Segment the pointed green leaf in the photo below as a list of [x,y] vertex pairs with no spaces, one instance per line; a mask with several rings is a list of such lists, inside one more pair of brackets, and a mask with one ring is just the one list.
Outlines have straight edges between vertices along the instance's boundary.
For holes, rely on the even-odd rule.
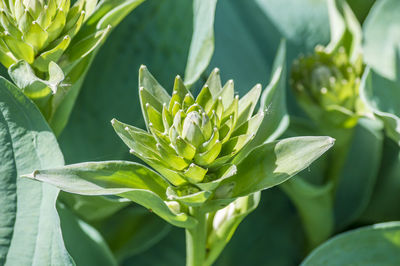
[[29,43],[34,49],[36,53],[40,51],[44,47],[48,40],[48,33],[44,30],[41,27],[38,22],[34,21],[33,21],[28,31],[24,34],[23,38],[25,42]]
[[260,96],[262,88],[260,84],[258,84],[252,88],[246,95],[239,100],[237,125],[239,126],[249,120],[252,116],[256,105]]
[[64,11],[59,9],[58,9],[55,17],[50,25],[46,30],[46,31],[48,34],[48,41],[51,42],[59,37],[63,30],[66,22],[66,16]]
[[217,68],[215,68],[211,73],[207,80],[205,85],[207,85],[208,86],[212,96],[214,100],[217,99],[217,98],[220,93],[222,89],[220,74],[220,70]]
[[37,107],[15,86],[3,78],[0,78],[0,199],[0,265],[75,265],[65,249],[61,233],[59,218],[55,206],[58,193],[58,189],[46,184],[37,183],[27,179],[19,178],[20,175],[27,174],[38,168],[58,167],[63,165],[63,157],[54,136]]
[[33,47],[26,43],[16,39],[12,36],[8,34],[5,34],[1,37],[8,48],[13,54],[16,58],[25,60],[26,61],[31,64],[33,63],[34,59],[34,51]]
[[220,153],[222,146],[222,145],[220,141],[216,141],[214,145],[206,151],[202,153],[197,153],[194,158],[195,163],[200,165],[203,166],[207,166],[212,163],[213,163]]
[[33,174],[25,176],[26,177],[52,184],[65,191],[85,195],[116,195],[127,198],[151,210],[162,218],[174,225],[181,227],[189,227],[195,225],[195,220],[183,213],[176,214],[172,212],[164,202],[166,198],[166,190],[169,185],[162,177],[145,166],[135,163],[120,161],[110,161],[108,162],[99,162],[85,163],[67,166],[62,168],[46,170],[37,170]]
[[103,30],[101,30],[94,33],[81,40],[78,42],[71,44],[70,46],[65,53],[67,56],[66,61],[62,64],[66,65],[73,62],[85,57],[93,51],[103,42],[110,32],[111,31],[111,27],[107,27]]
[[317,159],[330,148],[334,145],[334,139],[327,137],[294,137],[261,145],[252,150],[237,166],[237,174],[224,180],[216,191],[220,190],[220,198],[239,197],[248,195],[258,191],[270,188],[283,182],[304,169]]
[[255,135],[257,133],[260,126],[265,116],[264,112],[259,112],[250,119],[241,124],[237,129],[236,127],[233,133],[232,132],[231,138],[237,136],[243,135],[246,134],[250,135],[251,134]]
[[65,51],[69,45],[71,41],[71,39],[69,36],[65,36],[54,48],[44,52],[38,55],[35,59],[34,64],[33,62],[33,67],[37,68],[39,71],[46,72],[48,68],[50,61],[57,62]]
[[208,169],[205,169],[193,163],[191,163],[188,168],[184,171],[184,175],[188,178],[191,183],[198,183],[202,181]]
[[146,66],[142,65],[139,70],[139,87],[142,87],[154,97],[156,97],[162,103],[167,103],[169,102],[171,98],[169,94],[167,92],[158,82],[148,70]]
[[214,19],[217,0],[195,0],[193,3],[193,33],[185,73],[185,84],[190,86],[196,82],[200,77],[200,76],[207,67],[214,51]]
[[11,66],[12,64],[16,63],[17,59],[15,57],[9,50],[7,46],[2,38],[0,38],[0,62],[7,68]]
[[232,80],[230,80],[226,82],[226,83],[222,89],[222,90],[219,96],[222,97],[223,107],[224,105],[224,110],[227,110],[230,105],[231,107],[231,105],[234,100],[235,95],[234,94],[234,81]]
[[196,99],[196,103],[204,108],[204,109],[206,113],[210,112],[213,104],[213,98],[210,91],[209,87],[206,84],[201,90]]

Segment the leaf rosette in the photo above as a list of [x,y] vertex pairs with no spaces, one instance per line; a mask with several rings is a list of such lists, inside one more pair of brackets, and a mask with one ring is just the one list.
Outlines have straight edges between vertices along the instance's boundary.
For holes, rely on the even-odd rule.
[[[222,86],[218,68],[213,71],[196,98],[183,84],[182,80],[178,75],[175,79],[172,97],[163,89],[149,72],[146,67],[142,66],[139,73],[140,85],[139,91],[141,106],[148,131],[144,130],[113,120],[112,123],[117,133],[130,148],[130,152],[141,159],[160,173],[173,185],[167,192],[169,199],[175,199],[190,205],[203,203],[218,185],[221,180],[236,173],[236,166],[231,162],[235,157],[254,137],[263,119],[264,114],[262,110],[253,115],[254,110],[261,93],[261,85],[257,84],[241,99],[234,92],[234,84],[232,79]],[[230,193],[228,189],[223,193]]]

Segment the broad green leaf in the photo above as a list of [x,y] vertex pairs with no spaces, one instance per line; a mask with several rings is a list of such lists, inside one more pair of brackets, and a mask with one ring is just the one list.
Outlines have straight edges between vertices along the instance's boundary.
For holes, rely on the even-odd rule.
[[58,190],[50,185],[34,182],[30,180],[19,178],[21,174],[26,174],[38,168],[59,167],[63,165],[63,157],[54,136],[37,107],[15,86],[3,78],[0,78],[0,183],[0,229],[0,265],[75,265],[66,250],[64,244],[60,229],[60,221],[55,206]]
[[400,265],[400,222],[390,222],[370,226],[350,231],[339,235],[329,240],[313,251],[301,264],[305,266],[312,265],[325,265],[329,266],[344,265],[389,265]]
[[248,196],[237,199],[226,207],[217,211],[213,217],[209,222],[212,229],[210,233],[207,238],[207,243],[209,251],[206,260],[206,265],[211,265],[217,258],[228,243],[239,225],[246,216],[254,210],[256,209],[259,203],[261,195],[261,192],[255,192],[257,193]]
[[171,228],[171,226],[155,215],[142,207],[132,205],[119,211],[113,215],[97,224],[96,226],[107,241],[111,249],[119,261],[121,262],[125,259],[138,254],[150,248],[168,234]]
[[384,77],[394,80],[396,73],[396,52],[400,47],[400,35],[399,31],[400,23],[398,16],[400,9],[400,2],[396,0],[382,0],[376,2],[373,6],[363,26],[364,39],[364,43],[363,47],[364,51],[364,61],[375,71]]
[[73,257],[77,265],[94,266],[118,266],[117,262],[107,244],[103,238],[97,230],[87,223],[80,219],[64,206],[60,204],[57,207],[60,216],[62,233],[68,250]]
[[400,77],[393,81],[385,78],[376,73],[374,70],[370,69],[364,74],[362,82],[360,86],[360,94],[362,99],[373,112],[383,121],[387,135],[400,145],[400,107],[399,103],[400,95]]
[[194,0],[193,3],[193,33],[185,73],[185,85],[190,86],[196,82],[207,67],[214,51],[214,19],[217,0]]
[[224,180],[216,191],[220,198],[231,198],[245,196],[261,190],[267,189],[283,182],[307,167],[329,149],[334,145],[334,139],[327,137],[294,137],[261,145],[252,150],[237,166],[237,174]]
[[160,176],[155,172],[140,164],[130,162],[118,161],[110,161],[108,162],[93,162],[77,164],[49,170],[37,170],[26,177],[49,183],[59,188],[64,191],[84,195],[117,195],[131,200],[153,211],[162,218],[175,225],[181,227],[189,227],[195,224],[195,220],[184,213],[174,214],[165,203],[166,197],[166,190],[169,184]]

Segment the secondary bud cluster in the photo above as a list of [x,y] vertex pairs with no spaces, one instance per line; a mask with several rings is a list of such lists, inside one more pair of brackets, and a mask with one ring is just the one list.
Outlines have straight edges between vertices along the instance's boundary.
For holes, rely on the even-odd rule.
[[313,55],[306,57],[301,57],[293,63],[291,77],[291,86],[300,97],[300,99],[305,97],[309,101],[320,106],[322,109],[329,109],[333,106],[339,106],[352,112],[356,112],[359,84],[360,86],[360,78],[362,74],[363,68],[361,57],[355,62],[351,62],[349,56],[343,47],[332,53],[327,53],[321,46],[317,46]]
[[71,7],[70,0],[0,0],[0,61],[6,68],[20,60],[24,60],[41,72],[46,72],[50,61],[57,62],[69,45],[72,39],[77,33],[83,24],[85,17],[84,7],[87,1],[83,0],[79,0]]

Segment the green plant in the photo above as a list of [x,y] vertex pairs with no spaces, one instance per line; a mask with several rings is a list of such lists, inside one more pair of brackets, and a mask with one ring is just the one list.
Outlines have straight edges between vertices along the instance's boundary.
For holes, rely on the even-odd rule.
[[0,62],[6,67],[12,80],[27,96],[35,102],[57,135],[61,133],[65,126],[87,71],[98,49],[103,43],[113,28],[132,10],[145,0],[113,1],[81,0],[75,1],[71,6],[71,1],[42,0],[24,1],[2,1],[0,3],[2,9],[1,18],[1,35]]
[[[218,70],[214,70],[196,98],[188,91],[178,75],[175,80],[172,96],[167,93],[143,65],[139,72],[139,91],[142,109],[148,131],[124,124],[116,120],[112,120],[113,128],[135,155],[152,167],[157,173],[141,164],[119,161],[84,163],[56,169],[38,170],[26,177],[52,184],[67,192],[89,195],[119,195],[142,205],[172,224],[186,229],[187,265],[211,265],[216,259],[242,219],[257,206],[260,195],[259,191],[272,187],[286,180],[306,167],[333,145],[333,139],[326,137],[300,137],[265,143],[248,151],[241,149],[252,141],[264,119],[264,103],[261,103],[261,109],[253,117],[253,112],[261,92],[261,86],[257,85],[240,100],[238,96],[234,96],[233,82],[229,81],[222,87]],[[246,152],[246,156],[237,156],[241,152]]]

